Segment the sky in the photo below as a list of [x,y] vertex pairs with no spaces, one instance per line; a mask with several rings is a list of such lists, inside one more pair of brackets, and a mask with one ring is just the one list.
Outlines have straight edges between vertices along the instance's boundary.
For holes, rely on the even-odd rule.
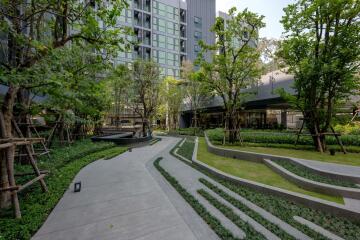
[[229,9],[234,6],[239,10],[243,10],[243,9],[247,8],[251,11],[265,16],[266,27],[260,31],[260,37],[275,38],[280,38],[282,34],[283,30],[282,24],[279,22],[283,15],[283,8],[290,4],[294,2],[294,0],[216,0],[217,10],[218,11],[228,12]]

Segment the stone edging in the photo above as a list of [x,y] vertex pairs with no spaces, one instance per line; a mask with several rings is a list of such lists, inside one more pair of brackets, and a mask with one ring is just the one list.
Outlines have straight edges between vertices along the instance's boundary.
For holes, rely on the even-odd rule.
[[289,191],[275,187],[236,177],[229,174],[225,173],[206,164],[202,162],[197,160],[198,142],[198,137],[195,142],[195,146],[192,159],[193,164],[203,169],[208,171],[217,176],[223,179],[228,180],[236,184],[247,187],[266,194],[271,194],[305,206],[314,209],[319,210],[333,214],[337,216],[353,219],[360,222],[360,212],[349,209],[343,205],[320,199],[302,194]]
[[208,138],[207,134],[205,132],[205,139],[207,146],[208,151],[214,154],[221,156],[238,159],[262,163],[264,159],[274,160],[275,159],[286,160],[306,168],[311,171],[317,174],[331,178],[334,178],[340,180],[350,181],[356,183],[360,183],[360,177],[358,176],[336,173],[324,170],[309,166],[303,163],[295,158],[281,156],[266,154],[257,153],[245,151],[236,150],[223,148],[214,146]]
[[337,186],[319,182],[313,181],[299,176],[291,172],[274,162],[268,159],[264,159],[264,163],[271,169],[275,172],[282,176],[286,179],[290,181],[304,189],[317,192],[336,196],[340,196],[357,199],[360,199],[360,189]]

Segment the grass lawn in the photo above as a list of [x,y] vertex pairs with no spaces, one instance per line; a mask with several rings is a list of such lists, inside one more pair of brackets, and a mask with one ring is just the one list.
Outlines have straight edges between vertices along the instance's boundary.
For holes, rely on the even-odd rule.
[[207,151],[205,140],[204,138],[199,138],[199,145],[197,159],[205,163],[222,171],[238,177],[254,181],[272,186],[277,187],[291,191],[300,193],[323,199],[337,203],[344,204],[342,197],[331,196],[305,190],[288,181],[279,175],[274,172],[264,164],[246,161],[218,156]]
[[345,154],[337,152],[335,156],[332,156],[328,153],[321,154],[321,153],[315,151],[307,150],[286,149],[282,148],[258,147],[240,146],[224,145],[217,145],[220,147],[224,147],[237,150],[253,152],[260,153],[285,156],[304,159],[313,160],[332,163],[343,164],[355,166],[360,166],[360,153],[349,153]]

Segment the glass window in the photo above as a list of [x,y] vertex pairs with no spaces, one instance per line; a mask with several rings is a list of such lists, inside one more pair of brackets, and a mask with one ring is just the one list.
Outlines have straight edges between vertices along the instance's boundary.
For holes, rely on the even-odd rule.
[[195,39],[197,40],[201,40],[202,38],[202,32],[196,31],[195,30],[194,35]]
[[196,27],[201,28],[202,26],[202,19],[200,17],[196,17],[195,15],[194,19],[194,23]]
[[200,52],[201,49],[199,45],[195,45],[194,48],[194,52],[197,52],[195,53]]

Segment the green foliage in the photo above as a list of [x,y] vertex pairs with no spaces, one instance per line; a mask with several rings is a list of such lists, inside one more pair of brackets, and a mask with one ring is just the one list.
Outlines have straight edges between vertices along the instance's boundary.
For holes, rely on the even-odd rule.
[[202,178],[198,180],[207,187],[216,193],[234,206],[240,210],[260,224],[262,225],[270,231],[282,239],[294,239],[294,237],[293,237],[276,225],[262,217],[260,214],[255,211],[254,211],[248,207],[240,201],[233,197],[228,194],[220,188],[203,178]]
[[[348,99],[349,95],[354,94],[359,88],[358,64],[360,57],[360,23],[358,19],[360,8],[358,1],[348,0],[299,0],[284,9],[285,15],[281,21],[286,32],[286,36],[278,54],[289,68],[289,72],[295,75],[294,87],[297,96],[292,96],[283,92],[283,96],[291,100],[292,105],[304,113],[306,126],[312,134],[328,132],[332,124],[336,109],[341,104]],[[314,143],[321,152],[324,147],[325,137],[321,137],[319,142],[314,139]]]
[[204,136],[204,133],[202,129],[200,128],[180,128],[178,129],[169,131],[169,134],[174,134],[190,136]]
[[[50,170],[50,174],[45,178],[49,191],[48,193],[43,193],[38,184],[33,185],[27,190],[20,194],[20,202],[22,214],[22,219],[14,219],[11,210],[1,212],[0,225],[0,239],[29,239],[40,227],[63,195],[76,174],[85,166],[92,162],[105,157],[115,152],[119,154],[127,149],[115,147],[113,144],[98,143],[94,144],[87,140],[86,141],[78,142],[71,147],[56,149],[53,151],[51,160],[46,160],[44,157],[39,164],[40,169]],[[19,166],[15,168],[19,171],[30,170],[29,167]]]
[[202,196],[212,205],[216,208],[225,216],[229,219],[237,226],[242,230],[244,231],[246,235],[246,239],[253,239],[255,240],[266,239],[263,235],[256,231],[249,223],[244,221],[237,215],[236,215],[232,209],[219,201],[206,191],[203,189],[196,191]]
[[332,178],[320,175],[313,172],[305,167],[293,163],[289,161],[280,159],[275,159],[277,160],[273,160],[273,161],[286,169],[291,172],[301,177],[318,182],[334,185],[339,186],[354,188],[360,188],[354,183],[349,181]]
[[341,125],[343,124],[338,124],[334,126],[335,131],[340,133],[343,134],[356,135],[360,135],[360,124],[358,123],[351,123],[353,124],[349,124]]
[[161,80],[160,74],[159,67],[155,62],[142,60],[138,60],[133,63],[132,71],[131,88],[128,90],[131,91],[130,96],[130,103],[135,112],[140,115],[145,123],[143,126],[143,135],[146,135],[146,129],[151,131],[151,122],[156,115],[159,102],[160,98]]
[[186,158],[191,160],[192,158],[193,153],[194,149],[194,140],[189,139],[187,138],[183,144],[182,147],[180,147],[177,153],[182,156]]
[[163,158],[159,158],[154,162],[154,166],[175,189],[179,193],[197,213],[209,226],[218,235],[220,239],[229,240],[238,240],[229,230],[225,228],[217,218],[210,214],[206,208],[192,195],[184,188],[182,187],[180,183],[163,168],[160,166],[160,162]]
[[[283,132],[259,131],[246,131],[241,133],[242,140],[246,143],[255,143],[276,144],[276,145],[283,144],[295,144],[297,136],[295,133]],[[360,146],[360,140],[359,136],[355,135],[344,135],[340,137],[345,147],[350,146]],[[207,130],[207,133],[210,140],[216,142],[223,142],[224,133],[223,129],[218,128],[218,129]],[[313,145],[313,141],[311,137],[307,136],[301,136],[298,143],[300,145]],[[338,144],[335,137],[328,137],[325,142],[329,145],[336,145]]]
[[[227,130],[233,131],[230,135],[230,142],[234,141],[236,137],[239,124],[239,120],[236,113],[243,103],[246,96],[253,94],[248,91],[242,91],[245,89],[256,84],[261,74],[260,62],[260,53],[256,47],[256,42],[258,38],[258,31],[266,25],[263,21],[264,17],[246,10],[236,13],[236,8],[229,9],[229,19],[224,19],[219,16],[211,30],[215,35],[217,42],[213,45],[208,45],[204,42],[200,42],[202,50],[198,60],[202,69],[201,81],[206,85],[210,92],[213,92],[222,98],[224,106]],[[204,54],[211,54],[212,60],[207,62]]]
[[352,219],[341,218],[322,211],[316,210],[294,203],[283,198],[277,197],[269,194],[265,194],[244,186],[236,184],[227,180],[222,179],[215,175],[192,164],[182,161],[186,164],[201,172],[230,190],[236,193],[260,207],[271,213],[314,239],[325,240],[326,238],[320,234],[305,226],[300,224],[293,219],[293,216],[300,216],[346,239],[356,240],[357,236],[360,231],[360,222],[353,221]]

